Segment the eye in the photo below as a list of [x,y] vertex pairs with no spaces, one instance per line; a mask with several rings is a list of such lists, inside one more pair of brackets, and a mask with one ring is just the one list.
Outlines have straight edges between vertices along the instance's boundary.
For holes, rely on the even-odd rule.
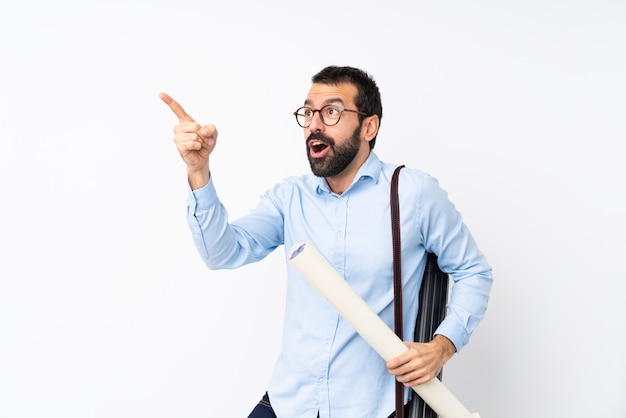
[[341,113],[339,109],[335,107],[327,107],[325,110],[326,115],[327,115],[332,118],[335,118],[339,116],[340,114]]
[[302,111],[302,113],[305,117],[310,118],[312,117],[314,112],[312,110],[308,108],[304,108]]

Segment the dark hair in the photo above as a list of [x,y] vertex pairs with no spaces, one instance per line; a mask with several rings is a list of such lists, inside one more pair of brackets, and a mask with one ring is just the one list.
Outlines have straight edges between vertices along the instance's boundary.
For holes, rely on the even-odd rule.
[[[337,66],[328,66],[316,74],[312,78],[312,82],[317,83],[333,85],[344,83],[349,83],[356,86],[358,93],[354,100],[358,110],[365,113],[369,116],[378,114],[379,124],[382,119],[382,105],[380,93],[377,85],[372,76],[362,70],[353,67],[345,66],[341,67]],[[374,148],[376,136],[370,142],[370,149]],[[360,123],[366,116],[359,115]]]

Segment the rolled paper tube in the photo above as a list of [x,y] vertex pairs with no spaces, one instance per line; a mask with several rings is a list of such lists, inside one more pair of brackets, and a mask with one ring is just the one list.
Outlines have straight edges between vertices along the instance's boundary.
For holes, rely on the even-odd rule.
[[[310,243],[305,241],[294,246],[290,253],[289,261],[299,272],[352,326],[386,362],[408,350],[407,346],[347,283]],[[413,386],[412,389],[442,418],[479,418],[478,413],[471,414],[449,390],[445,387],[441,381],[435,378],[424,384]]]

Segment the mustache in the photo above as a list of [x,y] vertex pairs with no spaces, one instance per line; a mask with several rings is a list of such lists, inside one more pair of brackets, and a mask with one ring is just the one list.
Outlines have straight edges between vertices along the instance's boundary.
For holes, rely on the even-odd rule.
[[307,139],[307,143],[311,141],[312,140],[320,140],[326,143],[331,146],[335,146],[335,142],[334,139],[323,134],[319,132],[314,132],[309,135]]

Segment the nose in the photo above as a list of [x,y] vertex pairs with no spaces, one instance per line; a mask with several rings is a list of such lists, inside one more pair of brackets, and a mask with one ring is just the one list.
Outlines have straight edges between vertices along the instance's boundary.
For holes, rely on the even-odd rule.
[[319,110],[315,110],[313,114],[310,125],[308,127],[309,130],[313,132],[318,132],[323,130],[326,125],[322,122],[321,118],[321,114]]

